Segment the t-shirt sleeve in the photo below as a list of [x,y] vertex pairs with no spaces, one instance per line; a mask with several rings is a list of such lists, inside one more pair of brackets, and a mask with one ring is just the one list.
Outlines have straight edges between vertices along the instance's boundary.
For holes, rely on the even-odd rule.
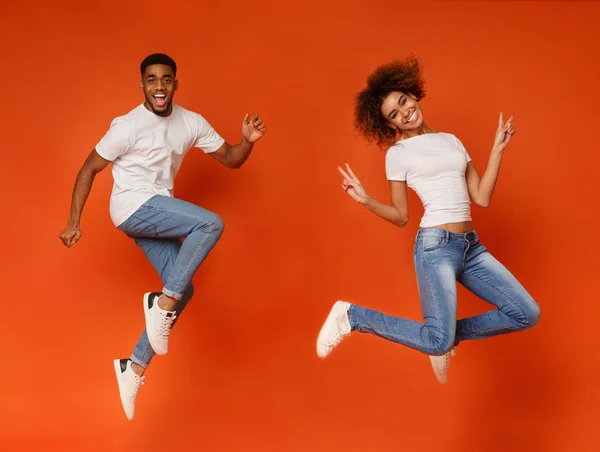
[[194,114],[196,123],[196,139],[192,146],[202,149],[206,153],[212,153],[219,149],[225,141],[208,122],[208,121],[198,114]]
[[122,118],[115,118],[111,123],[111,125],[108,131],[95,147],[95,149],[100,156],[107,160],[112,162],[132,148],[132,134],[133,130],[128,122]]
[[466,157],[466,161],[467,163],[471,161],[471,159],[469,155],[461,141],[456,137],[455,137],[457,144],[458,147],[465,156]]
[[386,158],[386,176],[388,180],[395,181],[406,181],[407,169],[406,164],[402,156],[401,148],[397,146],[393,146],[387,151]]

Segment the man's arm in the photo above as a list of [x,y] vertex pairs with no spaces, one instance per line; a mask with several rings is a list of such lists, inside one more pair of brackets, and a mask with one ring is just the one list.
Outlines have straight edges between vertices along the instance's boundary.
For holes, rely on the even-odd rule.
[[65,246],[70,247],[78,241],[82,235],[80,229],[80,220],[84,205],[90,193],[95,176],[105,168],[110,162],[99,155],[94,149],[89,155],[78,173],[73,191],[71,206],[68,222],[68,226],[63,230],[59,236]]
[[266,126],[262,119],[257,114],[250,120],[248,120],[249,115],[245,115],[242,126],[242,139],[239,144],[232,146],[226,142],[216,151],[209,154],[228,168],[240,168],[249,157],[255,142],[262,138],[266,130]]

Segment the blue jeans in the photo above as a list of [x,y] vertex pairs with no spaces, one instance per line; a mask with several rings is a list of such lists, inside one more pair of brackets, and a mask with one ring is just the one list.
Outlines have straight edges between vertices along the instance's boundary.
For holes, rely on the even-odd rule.
[[[475,231],[462,234],[451,233],[441,229],[432,228],[419,230],[414,249],[414,262],[424,323],[388,315],[352,304],[349,310],[350,329],[376,335],[431,355],[442,355],[463,340],[484,338],[526,329],[534,326],[539,321],[540,311],[537,304],[512,274],[488,252],[486,248],[481,244]],[[456,320],[457,306],[457,281],[479,297],[497,307],[497,309],[469,318]]]
[[[178,319],[194,292],[191,280],[195,272],[222,235],[224,225],[222,219],[215,214],[185,201],[165,196],[154,196],[144,204],[122,224],[117,227],[133,239],[137,245],[141,248],[152,265],[159,274],[164,285],[163,293],[179,301],[175,310]],[[144,330],[130,359],[135,363],[146,368],[155,354],[148,340],[146,330]]]

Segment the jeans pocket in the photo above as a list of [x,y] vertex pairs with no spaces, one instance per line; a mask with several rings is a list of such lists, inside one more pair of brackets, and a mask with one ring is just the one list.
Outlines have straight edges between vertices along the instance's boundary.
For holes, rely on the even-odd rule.
[[123,224],[119,226],[119,229],[130,237],[142,237],[153,238],[158,235],[156,225],[139,217],[135,213],[126,220]]
[[422,245],[423,251],[428,252],[434,251],[444,246],[446,242],[444,237],[424,237],[422,240]]

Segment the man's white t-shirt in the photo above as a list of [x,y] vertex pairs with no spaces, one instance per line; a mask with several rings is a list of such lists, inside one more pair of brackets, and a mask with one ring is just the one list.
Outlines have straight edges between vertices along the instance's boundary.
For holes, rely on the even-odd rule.
[[466,184],[465,175],[466,168],[471,159],[463,145],[456,136],[446,133],[429,133],[399,141],[388,150],[386,156],[386,174],[388,180],[401,181],[406,181],[407,185],[415,191],[423,203],[425,211],[419,227],[431,227],[448,223],[471,221],[470,200]]
[[106,134],[95,147],[98,154],[105,159],[112,162],[112,171],[114,182],[110,203],[110,213],[113,223],[117,226],[124,222],[149,199],[156,195],[173,196],[174,179],[187,152],[193,147],[198,147],[206,153],[214,152],[223,145],[224,140],[202,116],[174,104],[171,115],[164,117],[159,116],[146,109],[143,104],[123,116],[115,118]]

